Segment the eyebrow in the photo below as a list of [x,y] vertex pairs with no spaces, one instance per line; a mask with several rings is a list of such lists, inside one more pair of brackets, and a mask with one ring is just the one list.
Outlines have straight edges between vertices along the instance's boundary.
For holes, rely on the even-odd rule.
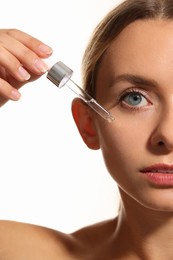
[[146,78],[146,77],[130,74],[122,74],[115,77],[115,79],[111,82],[110,87],[111,87],[118,83],[122,81],[126,81],[131,83],[135,85],[147,86],[156,87],[158,86],[158,84],[155,80]]

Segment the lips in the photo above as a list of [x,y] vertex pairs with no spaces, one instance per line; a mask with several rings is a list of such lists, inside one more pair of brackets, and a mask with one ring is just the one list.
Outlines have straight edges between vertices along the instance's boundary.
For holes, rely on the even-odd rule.
[[156,184],[154,185],[169,186],[173,186],[173,165],[161,164],[157,164],[155,165],[154,165],[144,168],[141,170],[140,171],[147,180],[151,183]]
[[143,169],[140,171],[143,173],[151,172],[156,173],[169,174],[173,174],[173,165],[159,164],[151,166],[150,166]]

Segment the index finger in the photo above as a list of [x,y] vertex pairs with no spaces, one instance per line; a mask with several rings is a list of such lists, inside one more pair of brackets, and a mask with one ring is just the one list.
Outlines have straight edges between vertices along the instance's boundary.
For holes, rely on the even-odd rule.
[[52,48],[45,44],[40,40],[20,30],[16,29],[8,29],[10,30],[6,30],[7,34],[24,44],[27,47],[36,53],[39,57],[44,58],[45,58],[49,57],[52,53]]

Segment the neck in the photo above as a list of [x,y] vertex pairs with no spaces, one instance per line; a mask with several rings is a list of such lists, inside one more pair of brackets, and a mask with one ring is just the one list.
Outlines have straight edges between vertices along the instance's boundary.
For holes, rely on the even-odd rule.
[[130,255],[133,252],[137,252],[138,257],[133,259],[144,259],[151,260],[168,259],[173,259],[173,253],[172,249],[173,243],[173,212],[164,212],[156,211],[148,209],[136,202],[132,198],[130,202],[128,199],[128,203],[125,201],[122,202],[122,206],[119,215],[117,228],[115,233],[116,241],[120,241],[121,245],[120,244],[121,253],[127,251]]

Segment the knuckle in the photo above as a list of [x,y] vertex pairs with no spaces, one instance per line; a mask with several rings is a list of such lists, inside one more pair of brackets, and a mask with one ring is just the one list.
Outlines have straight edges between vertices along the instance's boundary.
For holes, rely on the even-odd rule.
[[16,59],[12,57],[10,61],[10,65],[9,69],[11,72],[11,73],[15,75],[15,73],[17,73],[20,66],[21,66],[20,62]]
[[5,80],[1,78],[0,79],[0,92],[1,94],[5,92],[6,85],[7,85]]
[[4,31],[1,31],[0,36],[0,46],[5,47],[6,42],[8,42],[9,38],[8,34]]
[[8,99],[12,99],[11,94],[11,92],[13,88],[7,81],[2,78],[0,78],[0,99],[3,97]]
[[20,33],[20,30],[13,28],[9,29],[8,28],[7,33],[8,35],[12,36],[16,35]]
[[23,48],[22,52],[22,56],[25,58],[29,58],[29,57],[33,56],[33,52],[29,49],[27,48]]

